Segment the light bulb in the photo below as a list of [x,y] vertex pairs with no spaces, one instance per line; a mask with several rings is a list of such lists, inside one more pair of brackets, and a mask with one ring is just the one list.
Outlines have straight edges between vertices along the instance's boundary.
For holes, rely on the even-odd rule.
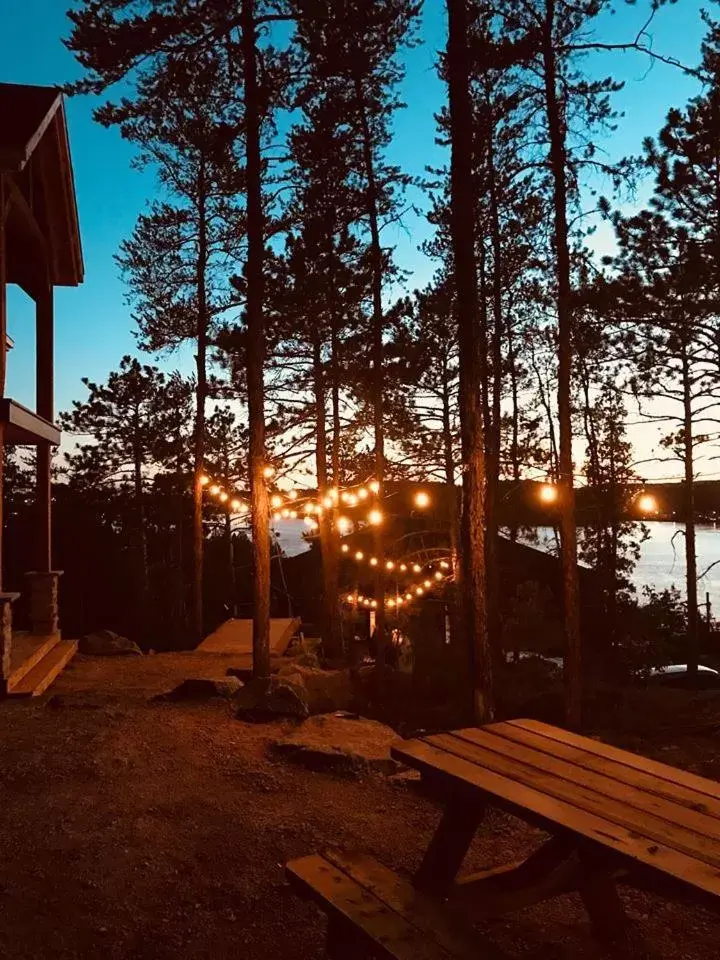
[[370,512],[368,516],[368,520],[371,525],[376,526],[382,524],[384,518],[382,512],[376,509]]
[[380,485],[378,481],[377,480],[373,480],[369,485],[369,487],[372,492],[376,494],[378,493],[380,489]]
[[417,507],[421,509],[427,508],[430,504],[430,497],[428,493],[424,491],[420,491],[416,493],[414,498],[414,502]]
[[271,505],[273,508],[277,508],[281,507],[283,502],[282,497],[276,494],[271,497]]
[[200,481],[201,486],[207,486],[210,482],[210,478],[204,475],[203,475],[200,477]]

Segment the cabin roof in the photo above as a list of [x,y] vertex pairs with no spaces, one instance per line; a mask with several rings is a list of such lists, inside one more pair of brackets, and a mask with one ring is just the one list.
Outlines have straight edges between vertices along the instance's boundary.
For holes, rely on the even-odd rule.
[[74,181],[62,91],[55,87],[0,83],[0,174],[7,174],[20,191],[36,219],[45,241],[50,279],[54,286],[75,286],[82,282],[84,271]]

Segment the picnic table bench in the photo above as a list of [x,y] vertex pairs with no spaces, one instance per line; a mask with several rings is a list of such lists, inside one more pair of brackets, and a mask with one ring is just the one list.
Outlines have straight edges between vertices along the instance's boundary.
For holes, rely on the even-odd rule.
[[[418,771],[446,809],[411,885],[366,858],[360,871],[352,857],[333,853],[288,864],[288,876],[334,917],[330,945],[360,929],[363,950],[379,941],[365,922],[364,911],[375,917],[378,908],[412,927],[411,939],[425,938],[425,952],[393,952],[393,936],[385,940],[384,957],[458,957],[472,954],[449,951],[448,930],[453,930],[453,947],[467,949],[468,934],[455,932],[461,915],[472,921],[501,915],[564,893],[579,892],[597,936],[603,940],[621,938],[628,925],[616,885],[623,884],[698,903],[717,911],[720,906],[720,784],[541,722],[517,720],[399,742],[391,751],[396,759]],[[545,831],[549,836],[526,860],[458,878],[462,862],[489,806],[497,807]],[[349,884],[354,906],[338,914],[334,893]],[[321,862],[343,875],[315,883]],[[475,944],[475,957],[496,957],[497,951]],[[440,942],[432,931],[443,930]],[[440,953],[427,953],[432,944]]]

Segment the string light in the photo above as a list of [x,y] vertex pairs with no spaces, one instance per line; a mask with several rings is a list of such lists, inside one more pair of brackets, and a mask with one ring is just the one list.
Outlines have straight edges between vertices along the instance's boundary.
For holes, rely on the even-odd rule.
[[369,562],[372,567],[376,567],[378,565],[378,561],[376,557],[372,557]]
[[388,571],[392,571],[395,567],[395,565],[393,561],[387,561],[386,564],[386,568]]
[[364,554],[360,551],[358,551],[355,555],[355,559],[358,561],[362,561],[364,558]]
[[350,549],[349,545],[347,544],[343,544],[340,550],[344,553],[348,553]]
[[216,484],[210,487],[210,492],[212,495],[217,496],[220,492],[220,487]]
[[270,465],[266,465],[263,470],[263,475],[266,479],[270,479],[275,476],[275,468]]
[[384,518],[382,513],[379,509],[375,509],[370,512],[368,516],[368,520],[371,525],[376,526],[382,524]]
[[417,507],[421,509],[427,508],[430,504],[430,497],[428,493],[424,491],[420,491],[416,493],[414,498],[414,502]]
[[271,506],[276,509],[281,507],[283,503],[282,497],[276,494],[271,497]]
[[219,496],[220,501],[224,503],[228,501],[229,497],[227,493],[223,491],[222,491]]
[[558,499],[558,492],[557,487],[552,484],[544,484],[540,489],[539,495],[540,499],[543,503],[550,504],[555,503]]
[[370,490],[374,493],[378,494],[380,490],[380,485],[378,481],[374,480],[369,485]]
[[234,512],[238,512],[242,509],[242,505],[241,501],[237,500],[233,500],[231,503],[231,508]]
[[[342,534],[347,533],[350,529],[352,525],[350,520],[346,517],[342,516],[337,519],[336,524],[337,530]],[[343,547],[347,547],[347,545],[343,545]],[[344,552],[348,552],[345,549]]]
[[210,478],[205,475],[202,475],[199,481],[201,486],[207,486],[210,482]]
[[358,492],[357,496],[358,496],[359,500],[363,500],[367,499],[368,495],[368,491],[364,488],[361,488]]

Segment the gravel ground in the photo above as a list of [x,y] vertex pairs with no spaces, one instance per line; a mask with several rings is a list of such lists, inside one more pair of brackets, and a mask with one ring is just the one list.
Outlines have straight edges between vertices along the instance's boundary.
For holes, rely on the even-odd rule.
[[[319,912],[290,893],[282,877],[286,860],[334,844],[363,848],[404,874],[415,870],[439,817],[437,807],[411,789],[376,777],[353,781],[307,771],[272,757],[266,748],[287,728],[282,725],[253,726],[234,720],[229,704],[185,705],[150,703],[148,699],[189,676],[223,675],[226,659],[174,654],[123,660],[76,659],[46,697],[37,702],[0,704],[0,849],[4,857],[0,881],[0,956],[6,959],[87,958],[149,960],[196,958],[259,960],[323,957],[324,922]],[[487,925],[487,933],[514,956],[526,958],[600,958],[578,899],[568,896]],[[638,936],[631,955],[672,960],[720,960],[717,920],[704,913],[636,895],[625,899]],[[525,856],[540,836],[508,816],[492,815],[469,853],[468,866],[477,869]]]

